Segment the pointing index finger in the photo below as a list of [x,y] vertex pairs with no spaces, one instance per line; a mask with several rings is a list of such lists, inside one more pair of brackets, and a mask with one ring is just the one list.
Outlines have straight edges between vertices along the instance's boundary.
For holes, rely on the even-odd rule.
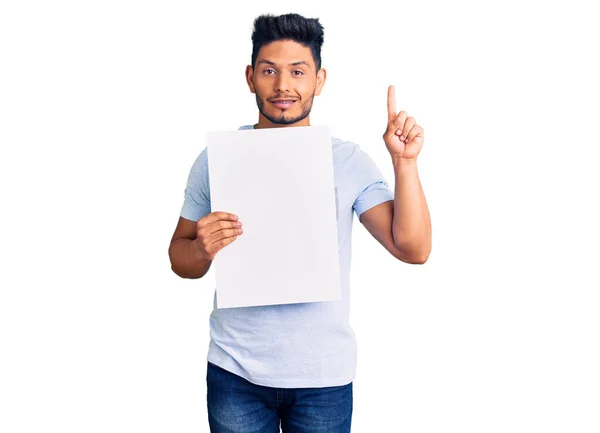
[[396,105],[395,92],[395,88],[392,84],[388,88],[388,121],[390,122],[394,120],[396,116]]

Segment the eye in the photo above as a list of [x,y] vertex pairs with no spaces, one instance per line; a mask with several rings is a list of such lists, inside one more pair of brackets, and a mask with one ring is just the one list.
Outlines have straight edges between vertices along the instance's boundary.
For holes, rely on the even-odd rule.
[[[265,74],[269,75],[273,75],[268,72],[272,72],[274,73],[276,72],[272,69],[266,69],[262,72]],[[303,71],[299,70],[295,70],[297,71],[292,71],[295,73],[293,74],[298,73],[297,76],[304,75]]]

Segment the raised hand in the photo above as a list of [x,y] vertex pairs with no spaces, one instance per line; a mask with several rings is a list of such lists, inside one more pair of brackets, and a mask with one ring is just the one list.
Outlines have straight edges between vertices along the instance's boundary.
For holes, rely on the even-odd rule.
[[404,111],[396,112],[395,88],[392,84],[388,89],[388,96],[387,100],[388,112],[388,121],[387,128],[383,136],[384,141],[388,150],[393,158],[411,159],[412,160],[416,159],[422,148],[424,140],[424,132],[422,127],[416,124],[415,119],[411,117]]

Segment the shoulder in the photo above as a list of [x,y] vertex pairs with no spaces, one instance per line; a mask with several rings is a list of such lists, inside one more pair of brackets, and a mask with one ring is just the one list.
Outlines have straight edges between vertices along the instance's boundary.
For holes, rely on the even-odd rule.
[[192,167],[192,171],[197,172],[199,172],[205,170],[208,164],[208,149],[205,147],[200,153],[195,160]]
[[340,157],[347,158],[352,156],[360,146],[357,143],[337,137],[332,136],[332,146],[334,154]]
[[364,160],[367,155],[361,148],[358,143],[336,137],[332,137],[332,141],[334,160],[335,164],[348,168],[359,166],[364,163]]

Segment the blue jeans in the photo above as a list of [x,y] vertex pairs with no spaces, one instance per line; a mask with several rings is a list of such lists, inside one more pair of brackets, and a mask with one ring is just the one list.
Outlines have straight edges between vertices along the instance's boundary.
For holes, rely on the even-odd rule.
[[352,410],[352,382],[346,385],[320,388],[273,388],[254,384],[239,376],[208,362],[207,373],[207,400],[209,424],[211,433],[280,433],[280,423],[283,433],[350,433]]

